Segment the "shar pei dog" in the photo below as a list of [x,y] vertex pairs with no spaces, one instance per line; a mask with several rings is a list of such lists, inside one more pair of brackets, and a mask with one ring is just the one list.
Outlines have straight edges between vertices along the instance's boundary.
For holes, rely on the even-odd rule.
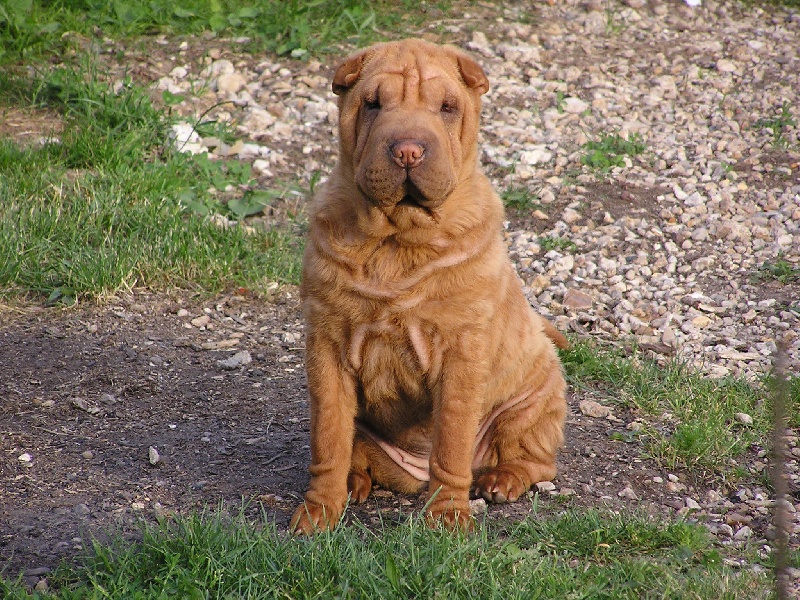
[[566,339],[527,303],[502,237],[503,205],[479,167],[477,142],[481,97],[490,87],[482,67],[457,48],[411,39],[372,46],[347,58],[336,71],[331,85],[339,106],[339,159],[327,183],[312,203],[301,290],[306,326],[306,366],[311,410],[311,457],[309,489],[290,521],[294,532],[307,533],[336,526],[348,501],[364,502],[375,485],[409,494],[427,488],[426,518],[449,528],[471,528],[470,493],[492,502],[514,502],[535,483],[555,477],[555,454],[562,443],[565,412],[565,382],[556,347],[567,347]]

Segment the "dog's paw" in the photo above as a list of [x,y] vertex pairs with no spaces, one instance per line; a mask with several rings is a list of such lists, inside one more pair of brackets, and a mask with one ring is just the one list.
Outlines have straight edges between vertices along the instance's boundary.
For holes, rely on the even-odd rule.
[[475,496],[484,498],[487,502],[499,503],[514,502],[527,491],[528,487],[520,476],[514,467],[500,465],[479,476],[475,482],[474,491]]
[[372,480],[369,474],[363,470],[354,470],[349,473],[347,483],[350,498],[353,503],[362,503],[367,499],[372,489]]
[[447,530],[452,531],[458,530],[468,532],[474,530],[474,523],[468,503],[455,503],[451,501],[448,501],[439,503],[435,502],[428,506],[426,516],[427,525],[433,528],[442,527]]
[[341,516],[341,512],[327,505],[305,501],[297,507],[290,521],[290,530],[294,533],[299,535],[303,534],[307,535],[333,529],[337,524]]

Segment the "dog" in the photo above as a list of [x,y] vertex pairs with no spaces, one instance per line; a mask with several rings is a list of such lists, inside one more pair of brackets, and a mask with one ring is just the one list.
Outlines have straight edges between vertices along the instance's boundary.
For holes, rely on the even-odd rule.
[[479,97],[490,89],[486,74],[473,58],[456,48],[410,39],[371,46],[348,57],[336,71],[331,85],[339,106],[339,160],[326,184],[311,203],[309,235],[303,263],[301,291],[306,329],[306,365],[311,411],[311,458],[309,488],[289,524],[295,533],[308,533],[335,527],[349,501],[364,502],[375,484],[406,494],[427,489],[426,519],[452,529],[471,529],[470,494],[498,503],[515,501],[535,483],[554,478],[556,450],[562,445],[566,386],[556,347],[567,348],[567,339],[528,305],[502,239],[503,204],[478,166]]

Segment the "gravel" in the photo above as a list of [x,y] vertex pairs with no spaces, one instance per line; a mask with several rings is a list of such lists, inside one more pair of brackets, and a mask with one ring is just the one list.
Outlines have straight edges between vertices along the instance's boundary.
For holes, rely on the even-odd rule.
[[[800,284],[796,279],[782,285],[758,274],[780,260],[800,271],[800,160],[797,123],[800,119],[799,13],[749,6],[745,12],[731,3],[707,2],[696,8],[681,4],[669,10],[642,2],[598,3],[567,2],[541,7],[535,24],[520,23],[522,9],[509,9],[462,40],[462,45],[477,55],[493,84],[484,101],[482,159],[498,191],[524,186],[538,194],[535,216],[545,227],[520,227],[509,222],[505,235],[531,303],[563,328],[613,342],[634,342],[662,357],[676,356],[713,377],[733,375],[757,378],[769,369],[778,340],[788,343],[791,373],[800,374]],[[197,65],[179,57],[192,49],[186,44],[154,87],[175,92],[204,91],[176,108],[187,115],[186,123],[174,126],[174,143],[180,150],[251,162],[267,186],[280,172],[303,178],[330,170],[337,113],[334,96],[329,91],[330,67],[313,60],[308,63],[237,55],[235,43],[218,40]],[[604,174],[580,165],[584,143],[609,133],[640,136],[647,152]],[[212,112],[214,118],[230,122],[242,138],[231,145],[197,135],[190,125],[206,107],[218,102],[230,102]],[[778,117],[787,110],[781,145],[764,122]],[[542,239],[570,240],[568,248],[545,250]],[[202,315],[191,324],[202,327]]]

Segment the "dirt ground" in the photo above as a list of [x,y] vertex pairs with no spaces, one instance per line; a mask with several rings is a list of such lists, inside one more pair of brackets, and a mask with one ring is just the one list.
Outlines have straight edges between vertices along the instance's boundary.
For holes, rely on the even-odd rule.
[[[102,306],[84,306],[77,309],[5,309],[0,330],[0,471],[0,553],[6,577],[23,571],[32,579],[78,553],[90,538],[104,539],[111,531],[134,537],[139,520],[223,505],[233,512],[246,502],[248,514],[258,521],[262,510],[283,529],[307,482],[309,421],[302,358],[302,330],[295,290],[288,289],[270,303],[232,294],[204,302],[139,294]],[[634,415],[619,412],[611,419],[585,418],[576,407],[583,395],[572,390],[567,428],[567,444],[561,454],[557,490],[540,498],[540,507],[557,509],[567,504],[620,506],[632,503],[617,492],[630,484],[647,507],[668,512],[683,509],[685,495],[703,496],[703,489],[679,472],[681,491],[671,495],[650,480],[671,475],[643,456],[641,444],[620,441]],[[405,514],[421,508],[420,499],[379,490],[367,503],[351,511],[366,521]],[[489,517],[520,517],[531,509],[530,501],[508,506],[489,506]],[[253,361],[233,369],[220,362],[247,349]],[[750,524],[754,529],[767,527],[766,520]]]

